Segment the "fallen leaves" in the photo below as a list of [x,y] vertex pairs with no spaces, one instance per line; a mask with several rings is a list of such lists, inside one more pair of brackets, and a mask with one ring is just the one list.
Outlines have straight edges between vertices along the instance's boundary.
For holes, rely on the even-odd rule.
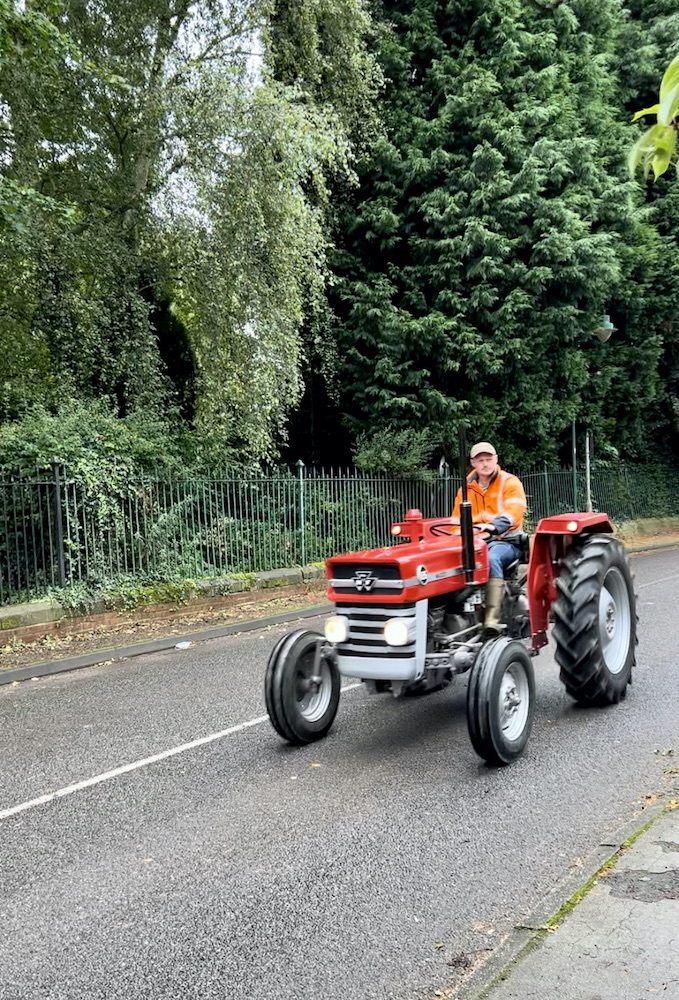
[[[217,606],[213,608],[187,607],[180,614],[168,611],[166,616],[152,616],[139,608],[133,619],[128,613],[121,613],[120,620],[103,624],[92,622],[88,628],[79,623],[61,622],[59,634],[49,633],[34,640],[10,639],[0,648],[0,671],[40,663],[48,659],[63,659],[84,653],[120,647],[154,639],[177,636],[180,642],[182,636],[215,626],[234,625],[288,611],[292,622],[295,612],[318,603],[325,585],[323,581],[315,581],[306,594],[278,595],[227,606]],[[289,624],[261,626],[260,633],[274,634],[278,628],[285,632]]]

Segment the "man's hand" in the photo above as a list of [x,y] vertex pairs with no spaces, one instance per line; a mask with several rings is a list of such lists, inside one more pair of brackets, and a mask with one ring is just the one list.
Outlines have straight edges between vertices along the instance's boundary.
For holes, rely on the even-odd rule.
[[495,532],[495,526],[491,523],[486,522],[482,522],[474,525],[475,530],[490,532]]

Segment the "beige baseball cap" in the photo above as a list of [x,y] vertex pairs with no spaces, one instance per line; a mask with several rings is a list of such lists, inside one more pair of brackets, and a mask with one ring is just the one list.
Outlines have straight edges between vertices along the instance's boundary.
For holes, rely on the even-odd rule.
[[472,446],[469,457],[474,458],[481,454],[485,453],[495,455],[496,451],[493,445],[488,442],[478,442]]

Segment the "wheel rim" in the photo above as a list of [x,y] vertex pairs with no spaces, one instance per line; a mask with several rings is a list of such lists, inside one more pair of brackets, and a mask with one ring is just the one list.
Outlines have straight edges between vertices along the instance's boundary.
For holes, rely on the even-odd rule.
[[332,675],[327,661],[322,657],[318,667],[318,675],[314,676],[315,649],[312,650],[299,659],[295,679],[295,688],[297,708],[303,719],[308,723],[314,723],[321,719],[329,707],[332,696]]
[[502,678],[498,698],[499,704],[500,726],[504,737],[509,741],[516,741],[524,731],[528,719],[530,704],[530,688],[527,674],[524,667],[516,660],[508,666]]
[[626,662],[629,648],[631,615],[629,595],[625,579],[618,568],[612,566],[605,576],[599,599],[599,629],[602,653],[605,664],[611,673],[616,674],[622,670]]

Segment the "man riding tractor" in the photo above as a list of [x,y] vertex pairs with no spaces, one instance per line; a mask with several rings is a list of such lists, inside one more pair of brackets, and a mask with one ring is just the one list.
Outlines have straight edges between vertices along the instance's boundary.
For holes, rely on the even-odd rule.
[[[467,478],[468,497],[472,505],[472,517],[474,526],[477,531],[486,533],[489,561],[489,577],[485,590],[485,611],[483,637],[490,638],[500,634],[499,622],[505,590],[503,570],[522,556],[521,539],[523,535],[523,520],[527,506],[525,492],[521,482],[517,477],[502,470],[498,463],[498,456],[493,445],[488,442],[479,442],[470,449],[470,459],[474,470]],[[453,513],[453,523],[459,526],[462,489],[457,492]]]
[[[495,447],[484,441],[471,448],[472,475],[462,468],[462,488],[451,517],[425,518],[419,509],[408,509],[403,520],[391,524],[389,541],[375,548],[333,555],[326,560],[327,593],[336,610],[325,622],[324,634],[299,628],[281,638],[269,657],[264,682],[265,702],[273,727],[285,741],[305,745],[326,736],[338,710],[342,678],[359,679],[372,694],[388,692],[397,697],[441,690],[457,676],[467,673],[467,722],[472,745],[481,757],[494,766],[508,764],[522,754],[529,737],[535,709],[534,658],[546,644],[551,622],[560,677],[569,695],[581,705],[614,705],[625,697],[635,661],[636,607],[632,574],[623,545],[613,537],[613,524],[604,512],[564,513],[543,517],[536,526],[529,552],[528,540],[521,530],[527,504],[521,481],[499,469]],[[526,565],[527,573],[519,572],[519,561]]]

